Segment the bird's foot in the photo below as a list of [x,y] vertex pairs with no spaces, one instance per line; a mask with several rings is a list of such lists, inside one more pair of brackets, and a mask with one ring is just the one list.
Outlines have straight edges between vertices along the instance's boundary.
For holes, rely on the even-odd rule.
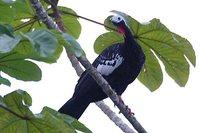
[[[126,109],[129,115],[134,115],[134,114],[128,106],[126,104]],[[120,103],[124,104],[124,102],[121,97],[122,96],[118,96],[119,98],[119,103],[122,102]],[[121,111],[118,112],[121,113]],[[114,106],[115,106],[115,105],[114,104]]]
[[129,115],[132,116],[130,115],[134,115],[134,111],[133,113],[130,108],[126,105],[126,110],[127,110]]

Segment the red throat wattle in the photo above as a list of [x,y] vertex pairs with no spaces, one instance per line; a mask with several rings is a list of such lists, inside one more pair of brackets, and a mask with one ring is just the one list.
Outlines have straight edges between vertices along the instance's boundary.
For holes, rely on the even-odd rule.
[[123,26],[119,26],[117,29],[118,32],[124,35],[125,35],[125,30]]

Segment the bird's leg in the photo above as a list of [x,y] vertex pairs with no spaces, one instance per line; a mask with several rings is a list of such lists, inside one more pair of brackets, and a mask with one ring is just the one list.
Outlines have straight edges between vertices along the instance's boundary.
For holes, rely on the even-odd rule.
[[[135,115],[134,114],[128,106],[129,105],[126,105],[126,109],[129,113],[127,114],[131,115]],[[118,94],[119,102],[120,102],[124,104],[124,101],[123,101],[121,96],[119,95]],[[118,112],[121,113],[121,111]]]

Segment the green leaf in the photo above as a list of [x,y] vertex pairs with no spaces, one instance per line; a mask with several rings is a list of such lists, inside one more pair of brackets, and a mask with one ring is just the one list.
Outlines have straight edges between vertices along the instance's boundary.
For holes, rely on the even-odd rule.
[[13,32],[14,32],[13,28],[9,25],[4,25],[0,24],[0,35],[6,34],[7,35],[11,37],[14,37]]
[[58,116],[60,116],[60,112],[59,114],[58,112],[51,109],[47,107],[44,107],[41,113],[45,118],[45,120],[49,121],[53,126],[54,124],[56,128],[60,129],[61,132],[72,133],[76,133],[73,129],[69,128],[69,124],[63,123],[65,122],[60,120],[63,120]]
[[0,71],[2,71],[10,76],[20,80],[27,81],[37,81],[41,80],[41,78],[42,74],[40,68],[34,63],[26,60],[25,61],[23,56],[16,53],[10,53],[6,54],[0,54]]
[[94,49],[97,54],[99,54],[106,48],[113,44],[121,43],[125,41],[124,40],[123,38],[119,33],[115,32],[109,32],[105,33],[99,36],[95,41],[94,45]]
[[0,94],[0,105],[3,105],[3,98]]
[[161,68],[159,63],[157,59],[154,55],[152,51],[141,42],[139,42],[142,47],[146,57],[146,61],[143,68],[140,73],[138,77],[138,80],[142,83],[148,88],[149,88],[149,90],[153,92],[154,91],[159,88],[163,81],[163,76]]
[[[75,129],[76,130],[78,130],[85,133],[91,133],[91,131],[81,123],[77,120],[73,118],[70,116],[63,114],[58,113],[58,112],[47,107],[44,107],[41,113],[42,114],[45,116],[54,116],[50,118],[51,117],[45,117],[49,119],[47,120],[50,121],[54,124],[58,126],[58,128],[63,130],[64,131],[68,133],[69,132]],[[65,120],[61,122],[59,123],[58,119],[59,120]],[[69,127],[73,127],[71,128],[73,129],[68,129],[70,128]],[[65,126],[68,125],[67,127]],[[55,119],[52,119],[53,118]]]
[[19,16],[18,15],[22,13],[23,13],[23,17],[24,16],[23,18],[27,18],[28,17],[34,16],[34,11],[33,13],[32,7],[29,1],[27,0],[15,0],[12,5],[13,9],[14,8],[17,15],[15,19],[19,19]]
[[183,53],[192,64],[194,67],[196,64],[196,59],[195,52],[192,46],[188,40],[174,33],[172,33],[172,36],[174,40],[174,44],[173,42],[171,45],[176,47],[181,53]]
[[169,76],[175,80],[178,85],[183,86],[187,83],[189,74],[189,65],[187,61],[184,56],[184,53],[181,52],[176,46],[177,46],[176,41],[173,37],[172,35],[173,35],[158,19],[152,19],[149,24],[145,25],[140,25],[136,33],[137,33],[137,41],[138,40],[147,46],[150,50],[154,51],[154,52],[158,58],[162,61],[165,67],[165,69]]
[[15,15],[15,10],[10,6],[11,5],[4,2],[0,1],[0,14],[1,12],[0,17],[0,23],[4,24],[8,24],[12,22],[12,20],[13,22],[15,17],[16,13]]
[[23,55],[27,57],[25,58],[29,58],[37,61],[42,61],[48,63],[55,63],[58,58],[59,58],[61,53],[62,53],[63,47],[62,49],[62,45],[58,45],[57,49],[56,50],[53,55],[54,56],[46,57],[42,57],[39,55],[38,54],[32,46],[28,40],[24,40],[23,42],[22,40],[14,50],[15,51],[18,53]]
[[21,38],[20,36],[15,37],[11,37],[5,34],[1,35],[0,36],[0,53],[7,53],[13,50],[19,42],[20,42]]
[[[9,110],[11,110],[17,114],[22,116],[23,117],[27,116],[28,117],[32,115],[33,115],[29,109],[27,108],[32,105],[32,100],[30,96],[27,92],[24,91],[19,89],[20,90],[17,90],[8,94],[5,97],[4,95],[3,101],[6,106]],[[1,124],[0,125],[6,125],[2,123],[2,121],[0,121]],[[11,116],[6,116],[9,117],[13,117]],[[0,111],[0,115],[2,115],[1,113]]]
[[[86,133],[92,133],[86,126],[78,121],[78,120],[70,118],[71,119],[70,122],[69,122],[72,127],[79,131]],[[69,121],[69,115],[68,118],[66,116],[65,119],[67,122]],[[68,120],[66,120],[66,119],[67,119]]]
[[13,1],[0,1],[0,13],[1,11],[0,19],[0,23],[11,23],[15,20],[21,20],[23,18],[30,18],[34,16],[34,13],[31,6],[30,7],[30,2],[29,2],[26,0],[17,0]]
[[63,21],[65,27],[68,34],[72,35],[73,37],[77,39],[77,37],[78,39],[81,32],[81,26],[77,18],[77,17],[67,14],[68,13],[76,14],[76,12],[75,11],[71,9],[66,7],[58,6],[58,10],[59,9],[61,13],[61,17]]
[[64,47],[65,47],[71,51],[76,57],[84,56],[85,54],[79,43],[70,35],[66,33],[62,33],[62,37],[65,41],[65,43],[63,43]]
[[[130,16],[122,12],[116,11],[111,11],[123,17],[126,23],[129,27],[132,33],[136,40],[143,49],[146,56],[146,61],[143,69],[140,74],[138,78],[142,83],[152,91],[156,90],[162,83],[163,79],[162,71],[160,67],[159,63],[157,59],[161,60],[165,67],[165,69],[169,76],[175,80],[178,85],[183,86],[187,83],[189,75],[189,64],[188,62],[189,60],[195,67],[196,61],[195,51],[189,41],[179,35],[172,32],[164,25],[157,19],[153,19],[149,22],[144,24],[139,23],[138,21],[134,19]],[[95,42],[94,47],[95,52],[99,54],[102,50],[111,45],[114,44],[120,40],[117,36],[112,33],[106,33],[97,38]],[[105,21],[106,25],[110,25],[108,19],[112,16],[109,16]],[[188,57],[188,61],[186,59]]]
[[8,79],[4,78],[0,75],[0,85],[3,84],[9,86],[11,85],[11,83]]
[[11,24],[14,28],[15,26],[15,31],[20,29],[24,29],[20,31],[22,32],[23,31],[27,32],[40,27],[44,27],[44,24],[38,23],[37,19],[34,12],[33,11],[32,6],[31,6],[29,1],[27,0],[14,0],[16,1],[12,1],[4,2],[0,1],[0,13],[1,11],[0,19],[0,23],[7,24]]
[[20,42],[21,38],[20,36],[16,36],[13,34],[13,30],[11,26],[9,25],[1,25],[0,23],[0,53],[6,53],[11,51],[16,47],[19,42]]
[[[59,54],[57,50],[62,51],[59,45],[56,37],[50,32],[46,30],[35,30],[35,31],[24,34],[22,32],[22,36],[25,38],[29,40],[33,48],[34,56],[35,54],[34,59],[36,59],[40,60],[41,58],[45,58],[50,60],[54,60],[55,61],[57,57],[54,56]],[[24,47],[26,50],[26,46],[25,46],[27,42],[22,42],[22,48]],[[28,45],[28,49],[30,48]]]
[[[34,133],[76,133],[76,127],[73,127],[73,124],[69,123],[65,121],[68,117],[61,114],[47,107],[45,107],[41,113],[37,114],[33,114],[29,108],[30,107],[32,103],[32,99],[28,93],[22,90],[17,90],[3,97],[0,96],[0,129],[1,133],[27,133],[25,132]],[[85,133],[92,133],[85,127],[82,131]],[[80,122],[79,124],[82,126]],[[62,118],[65,117],[66,119]]]

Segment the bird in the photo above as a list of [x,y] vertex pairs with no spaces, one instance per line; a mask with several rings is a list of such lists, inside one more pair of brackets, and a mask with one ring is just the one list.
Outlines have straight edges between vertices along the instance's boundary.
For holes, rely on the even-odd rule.
[[[114,15],[108,20],[116,27],[117,31],[124,37],[124,43],[119,43],[113,44],[102,51],[102,53],[96,58],[92,64],[97,70],[107,81],[112,88],[114,89],[118,96],[121,96],[124,91],[126,90],[127,86],[135,80],[139,74],[143,67],[145,62],[145,55],[140,45],[136,42],[135,38],[132,34],[129,27],[126,23],[123,17],[119,15]],[[69,115],[77,119],[79,119],[89,105],[90,103],[99,101],[107,98],[107,96],[102,89],[90,75],[88,71],[89,70],[85,70],[80,77],[77,84],[76,84],[74,93],[72,97],[58,110],[58,112]]]

